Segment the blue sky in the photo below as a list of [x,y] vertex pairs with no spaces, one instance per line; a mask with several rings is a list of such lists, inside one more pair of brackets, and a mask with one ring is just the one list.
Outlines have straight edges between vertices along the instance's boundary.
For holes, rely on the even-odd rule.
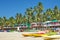
[[24,15],[25,10],[26,12],[26,8],[33,7],[37,5],[39,3],[37,2],[42,2],[43,6],[44,6],[44,10],[48,9],[49,8],[53,9],[56,4],[60,10],[60,0],[0,0],[0,17],[6,16],[8,18],[12,16],[14,17],[16,14],[17,13],[22,13]]

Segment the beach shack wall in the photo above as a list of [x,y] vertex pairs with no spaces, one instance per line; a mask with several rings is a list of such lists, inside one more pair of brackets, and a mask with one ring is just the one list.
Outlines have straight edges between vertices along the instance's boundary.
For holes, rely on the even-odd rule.
[[60,28],[60,21],[58,21],[60,20],[56,21],[44,22],[42,25],[44,28],[56,30],[58,28]]

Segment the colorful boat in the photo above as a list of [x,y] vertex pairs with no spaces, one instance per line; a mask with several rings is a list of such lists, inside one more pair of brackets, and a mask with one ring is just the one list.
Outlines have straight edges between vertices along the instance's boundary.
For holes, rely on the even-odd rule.
[[47,34],[33,34],[34,37],[42,37],[49,36]]
[[32,34],[21,34],[25,37],[32,36]]
[[32,33],[28,34],[21,34],[25,37],[30,36],[36,37],[40,37],[49,36],[47,34],[43,34],[37,33]]

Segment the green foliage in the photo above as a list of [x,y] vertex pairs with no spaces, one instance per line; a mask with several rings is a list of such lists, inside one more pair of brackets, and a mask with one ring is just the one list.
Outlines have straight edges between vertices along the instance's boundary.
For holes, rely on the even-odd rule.
[[43,5],[40,1],[36,7],[35,5],[33,9],[32,7],[26,9],[25,15],[22,15],[22,13],[17,13],[15,17],[11,17],[8,19],[4,16],[2,19],[0,16],[0,26],[9,26],[14,27],[15,24],[20,24],[24,23],[24,24],[28,22],[30,23],[35,22],[42,22],[51,20],[55,19],[60,20],[60,9],[56,6],[55,5],[54,9],[48,8],[50,9],[47,9],[44,13],[44,10]]

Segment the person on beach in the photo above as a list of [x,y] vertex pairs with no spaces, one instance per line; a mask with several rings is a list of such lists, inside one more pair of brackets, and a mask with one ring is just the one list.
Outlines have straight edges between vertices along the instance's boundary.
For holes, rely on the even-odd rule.
[[17,29],[18,33],[20,30],[18,26]]

